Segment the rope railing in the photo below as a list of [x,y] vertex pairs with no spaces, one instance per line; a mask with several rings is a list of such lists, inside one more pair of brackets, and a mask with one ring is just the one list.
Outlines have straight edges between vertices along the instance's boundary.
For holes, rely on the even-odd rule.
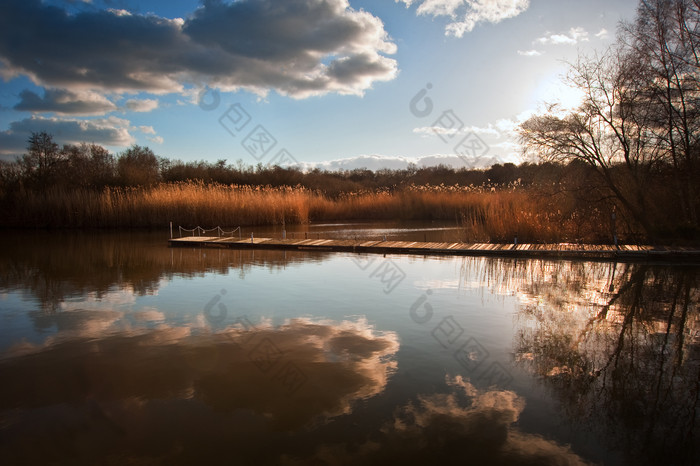
[[239,238],[241,238],[241,227],[239,226],[235,228],[235,229],[228,232],[225,231],[219,227],[219,236],[229,236],[233,237],[233,235],[237,230],[239,233]]
[[179,230],[180,237],[182,237],[182,233],[184,232],[188,233],[192,233],[193,236],[200,236],[200,230],[204,230],[201,227],[197,226],[196,228],[192,229],[188,229],[181,227],[183,226],[178,226]]
[[178,226],[179,232],[179,236],[182,237],[183,236],[183,232],[191,234],[191,236],[202,236],[215,232],[218,237],[228,236],[232,237],[237,230],[239,234],[239,240],[241,237],[241,227],[239,226],[234,229],[230,231],[225,231],[219,226],[210,229],[206,229],[200,226],[196,226],[195,228],[191,229],[183,228],[182,226]]

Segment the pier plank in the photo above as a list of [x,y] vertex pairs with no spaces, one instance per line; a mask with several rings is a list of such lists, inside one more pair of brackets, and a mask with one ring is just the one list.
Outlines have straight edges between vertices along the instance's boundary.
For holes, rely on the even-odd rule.
[[372,241],[352,239],[331,239],[325,238],[303,239],[247,238],[243,239],[228,237],[192,236],[169,239],[169,245],[173,247],[222,247],[243,249],[252,248],[299,250],[339,251],[361,253],[435,255],[501,256],[506,257],[582,259],[589,260],[656,260],[700,263],[700,249],[687,247],[672,248],[643,245],[585,245],[569,243],[547,244],[516,244],[434,242],[398,241]]

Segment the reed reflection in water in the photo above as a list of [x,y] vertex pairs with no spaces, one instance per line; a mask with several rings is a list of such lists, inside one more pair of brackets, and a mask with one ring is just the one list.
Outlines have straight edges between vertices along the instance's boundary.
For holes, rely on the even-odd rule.
[[[0,456],[14,463],[91,463],[185,464],[220,461],[266,464],[384,464],[390,460],[416,464],[462,461],[473,464],[697,464],[697,404],[700,379],[698,267],[474,258],[391,257],[407,278],[388,295],[347,254],[166,248],[162,235],[98,234],[8,238],[15,246],[0,252],[0,352]],[[424,295],[435,313],[434,323],[449,314],[512,375],[512,383],[492,386],[468,372],[431,335],[431,326],[413,322],[409,309]],[[202,311],[225,278],[229,299],[244,286],[253,288],[259,301],[245,313],[233,312],[215,326]],[[178,298],[201,290],[195,313],[184,312]]]

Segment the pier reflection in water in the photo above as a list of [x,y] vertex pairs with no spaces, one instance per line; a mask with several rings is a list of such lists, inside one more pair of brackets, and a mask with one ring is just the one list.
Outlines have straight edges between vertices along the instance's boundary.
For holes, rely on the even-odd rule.
[[[375,257],[305,252],[168,249],[161,235],[123,234],[59,235],[7,235],[0,258],[0,455],[14,463],[101,463],[182,464],[219,461],[266,464],[382,464],[390,460],[413,464],[461,461],[473,464],[691,464],[698,461],[697,405],[700,376],[698,268],[683,266],[473,258]],[[377,268],[388,263],[395,265],[400,280],[388,287]]]

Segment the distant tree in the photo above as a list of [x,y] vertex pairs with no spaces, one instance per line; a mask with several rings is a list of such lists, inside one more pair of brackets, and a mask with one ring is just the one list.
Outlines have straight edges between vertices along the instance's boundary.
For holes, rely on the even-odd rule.
[[10,189],[18,184],[22,177],[21,167],[18,163],[0,160],[0,198],[2,198]]
[[115,182],[115,160],[113,155],[105,148],[96,144],[82,143],[78,145],[65,145],[61,151],[65,160],[65,165],[66,179],[71,181],[66,183],[79,186],[100,188]]
[[506,163],[502,165],[497,163],[492,166],[486,171],[486,175],[493,183],[498,184],[506,184],[517,180],[517,167],[512,163]]
[[37,183],[40,187],[44,187],[53,180],[57,166],[63,158],[58,145],[54,141],[52,135],[46,132],[32,132],[27,141],[27,153],[21,157],[20,161],[25,179]]
[[134,145],[119,156],[117,163],[117,171],[120,182],[125,185],[140,186],[149,186],[159,181],[159,171],[160,165],[159,160],[150,148]]
[[115,182],[116,170],[116,161],[113,154],[103,147],[95,144],[88,144],[85,149],[89,155],[91,179],[91,184],[97,187],[101,187]]

